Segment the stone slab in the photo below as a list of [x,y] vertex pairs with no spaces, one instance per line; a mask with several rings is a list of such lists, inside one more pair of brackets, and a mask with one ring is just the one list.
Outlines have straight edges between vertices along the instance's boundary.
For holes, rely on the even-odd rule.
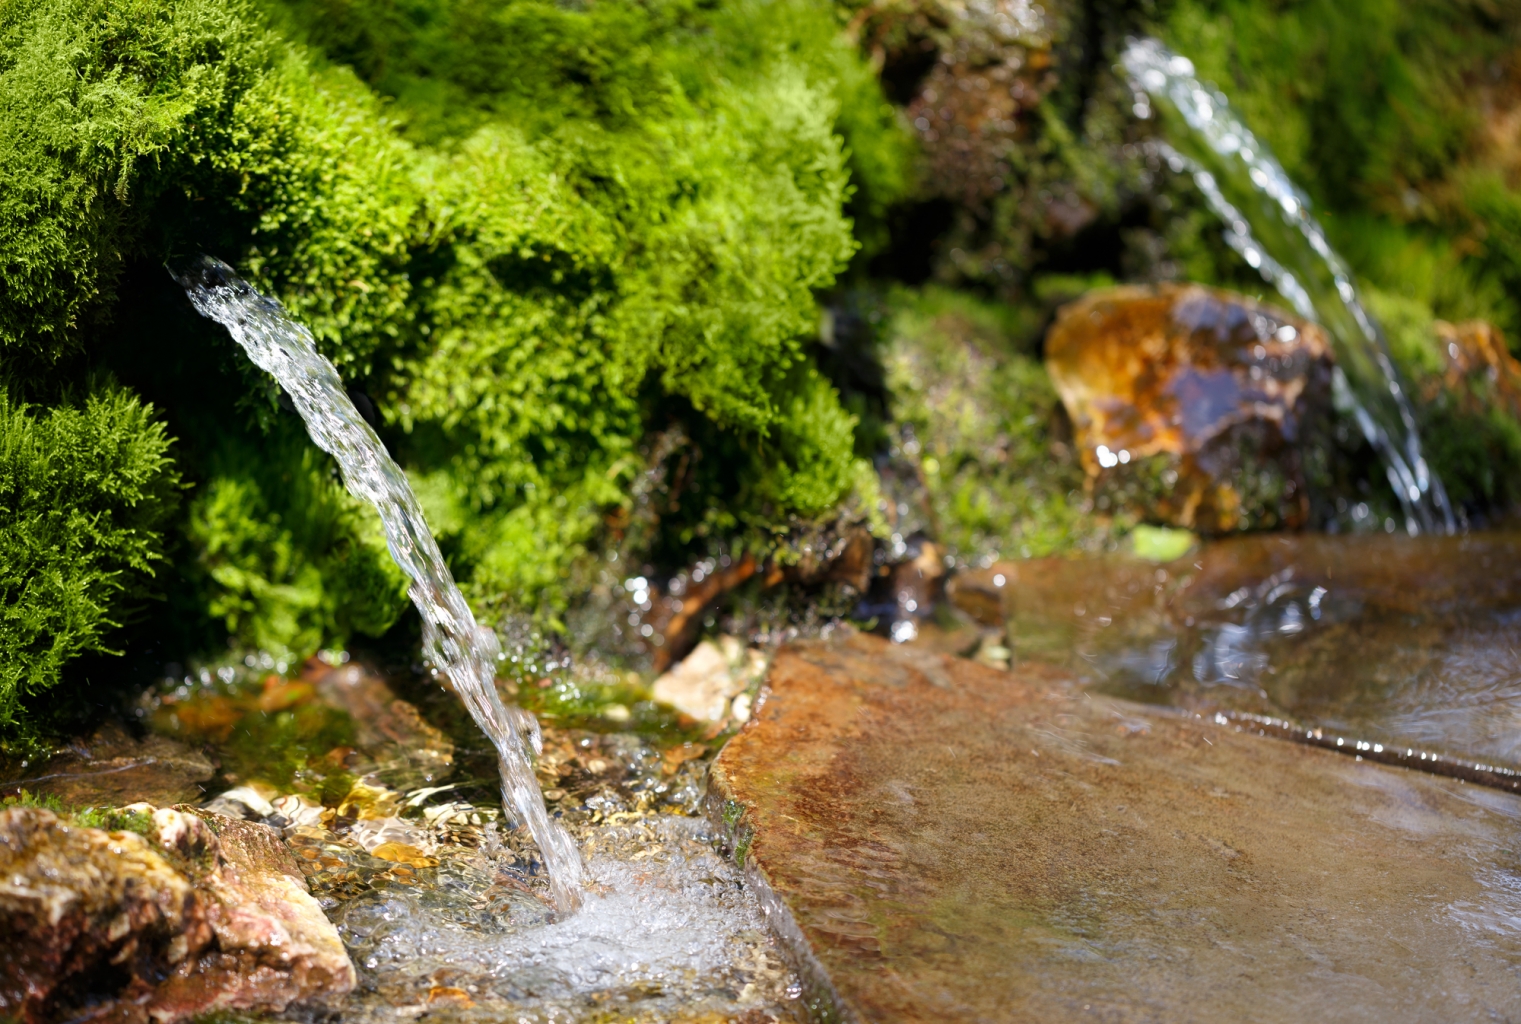
[[1011,673],[865,636],[784,648],[775,661],[753,721],[724,749],[713,770],[715,801],[755,887],[770,901],[774,926],[812,977],[811,1001],[818,1019],[883,1022],[956,1021],[1493,1021],[1521,1019],[1521,800],[1507,794],[1243,733],[1200,718],[1083,693],[1063,671],[1023,663]]

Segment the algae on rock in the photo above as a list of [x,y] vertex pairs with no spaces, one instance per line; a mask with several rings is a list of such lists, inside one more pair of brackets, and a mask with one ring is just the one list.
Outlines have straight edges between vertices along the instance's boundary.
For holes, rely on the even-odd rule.
[[888,302],[891,311],[882,345],[892,415],[899,428],[896,451],[916,464],[927,493],[937,535],[959,561],[987,563],[999,557],[1025,557],[1104,547],[1128,523],[1094,511],[1085,489],[1085,476],[1072,442],[1071,426],[1044,366],[1033,354],[1038,314],[1030,309],[983,302],[963,294],[932,288],[918,294],[899,292]]

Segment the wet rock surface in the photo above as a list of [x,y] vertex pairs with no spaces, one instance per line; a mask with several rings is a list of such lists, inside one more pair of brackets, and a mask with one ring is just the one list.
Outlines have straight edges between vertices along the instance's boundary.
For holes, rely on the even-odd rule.
[[777,929],[797,939],[816,1010],[855,1020],[1145,1021],[1504,1020],[1521,1001],[1521,868],[1512,849],[1521,803],[1510,795],[1249,735],[1199,718],[1085,693],[1069,673],[1026,663],[1006,672],[857,635],[841,642],[794,645],[778,654],[753,722],[724,751],[713,769],[720,810],[752,880],[770,893]]
[[1177,561],[1159,564],[1127,556],[1006,562],[960,575],[951,586],[952,601],[983,624],[1003,628],[1012,658],[1063,665],[1087,686],[1117,696],[1205,711],[1222,708],[1279,716],[1373,741],[1421,747],[1505,765],[1521,764],[1521,661],[1513,642],[1521,611],[1521,539],[1513,534],[1478,534],[1465,537],[1327,536],[1316,535],[1237,537],[1214,542]]
[[15,777],[0,785],[0,795],[11,795],[20,790],[55,797],[66,805],[116,806],[141,800],[159,805],[199,801],[204,795],[204,783],[211,779],[216,769],[203,752],[164,736],[133,737],[120,725],[111,721],[89,737],[74,742],[40,764],[14,770]]
[[1331,411],[1332,361],[1327,337],[1320,327],[1235,294],[1199,286],[1155,286],[1096,290],[1061,310],[1046,339],[1046,364],[1074,426],[1078,451],[1095,489],[1099,508],[1133,507],[1152,520],[1211,533],[1307,525],[1312,519],[1311,496],[1317,479],[1329,470],[1317,463],[1313,437],[1327,425]]
[[795,1020],[795,979],[765,929],[761,912],[735,867],[715,852],[715,834],[699,812],[708,748],[691,742],[661,750],[633,736],[549,729],[535,768],[551,809],[581,845],[590,883],[581,912],[567,918],[556,915],[537,850],[522,832],[506,826],[495,807],[470,805],[449,789],[401,794],[368,785],[333,812],[283,797],[274,802],[277,813],[286,813],[285,839],[319,901],[336,925],[359,971],[359,992],[338,1011],[346,1021],[406,1021],[424,1014],[471,1021],[745,1021],[749,1024]]
[[167,1023],[221,1010],[281,1011],[295,1002],[311,1002],[342,995],[353,987],[355,974],[336,931],[308,891],[292,857],[272,829],[211,814],[139,804],[118,814],[121,823],[140,830],[109,831],[73,824],[42,807],[11,807],[0,816],[0,1011],[22,1021],[89,1020]]
[[[795,977],[783,960],[736,868],[715,851],[716,836],[701,812],[706,769],[717,743],[668,738],[656,743],[629,732],[602,733],[548,725],[534,767],[549,809],[581,846],[590,881],[582,912],[567,918],[556,914],[538,847],[502,815],[492,750],[469,725],[447,717],[457,698],[440,687],[330,655],[287,678],[257,661],[168,681],[144,707],[154,727],[209,745],[222,756],[221,790],[205,805],[275,838],[348,952],[357,971],[355,992],[321,1007],[324,1020],[380,1023],[427,1017],[477,1021],[739,1021],[754,1024],[795,1020]],[[698,701],[716,698],[731,721],[757,683],[765,660],[734,637],[699,644],[680,678]],[[700,722],[681,736],[717,735],[719,722]]]

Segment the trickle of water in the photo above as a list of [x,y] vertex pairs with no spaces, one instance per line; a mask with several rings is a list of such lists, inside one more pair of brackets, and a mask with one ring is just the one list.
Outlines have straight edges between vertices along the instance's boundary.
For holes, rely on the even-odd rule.
[[1362,305],[1348,267],[1331,248],[1303,193],[1294,185],[1270,151],[1245,126],[1218,89],[1197,79],[1192,62],[1150,38],[1131,41],[1121,58],[1136,91],[1135,114],[1148,118],[1155,99],[1169,116],[1171,145],[1162,150],[1174,173],[1188,173],[1226,227],[1225,241],[1286,298],[1300,316],[1321,323],[1331,335],[1337,363],[1333,379],[1337,407],[1353,416],[1363,434],[1383,459],[1391,485],[1404,510],[1407,532],[1453,532],[1457,524],[1441,481],[1425,461],[1413,412],[1378,325]]
[[337,459],[348,491],[377,509],[392,557],[412,581],[408,592],[424,619],[424,654],[436,670],[447,677],[498,752],[505,806],[529,827],[549,871],[555,903],[563,914],[579,908],[583,865],[578,848],[563,828],[550,820],[525,747],[525,736],[538,747],[539,727],[531,715],[503,703],[493,683],[501,649],[493,631],[479,626],[446,566],[405,476],[351,402],[333,365],[317,351],[310,330],[291,319],[277,302],[260,294],[221,261],[203,255],[186,273],[174,275],[199,313],[224,325],[257,366],[274,376],[292,400],[317,445]]

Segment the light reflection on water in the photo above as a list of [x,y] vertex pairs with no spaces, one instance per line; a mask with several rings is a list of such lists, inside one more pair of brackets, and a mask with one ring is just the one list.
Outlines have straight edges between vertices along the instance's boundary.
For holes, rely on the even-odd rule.
[[[1215,541],[1193,556],[1160,566],[1124,556],[1004,563],[991,570],[1009,578],[1000,591],[1013,657],[1056,662],[1076,670],[1098,690],[1149,702],[1236,709],[1277,715],[1375,740],[1433,748],[1455,754],[1521,764],[1521,535],[1498,534],[1453,538],[1258,536]],[[991,583],[968,578],[961,590],[994,591]]]

